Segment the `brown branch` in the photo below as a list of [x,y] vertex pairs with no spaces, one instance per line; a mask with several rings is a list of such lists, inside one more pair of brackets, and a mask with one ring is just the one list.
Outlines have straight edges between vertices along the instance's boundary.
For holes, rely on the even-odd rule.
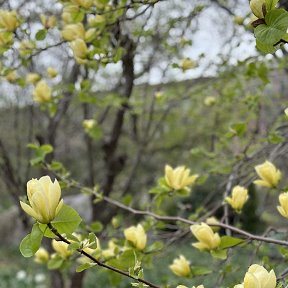
[[[156,288],[160,288],[160,286],[158,286],[144,279],[133,276],[126,272],[114,267],[104,263],[98,260],[88,253],[86,252],[82,249],[77,249],[77,251],[81,254],[85,256],[91,260],[98,265],[109,270],[127,277],[141,283],[148,285],[149,287]],[[67,244],[71,244],[71,242],[64,237],[59,233],[55,227],[53,227],[51,223],[48,223],[47,225],[51,231],[52,232],[63,242],[64,242]]]

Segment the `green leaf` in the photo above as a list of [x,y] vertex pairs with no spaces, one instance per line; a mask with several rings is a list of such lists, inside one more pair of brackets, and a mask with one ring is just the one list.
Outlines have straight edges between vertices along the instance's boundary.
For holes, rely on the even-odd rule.
[[210,251],[210,253],[213,257],[218,259],[225,260],[227,257],[227,250],[214,250]]
[[228,236],[225,236],[221,237],[221,243],[219,248],[222,249],[227,249],[227,248],[235,246],[245,242],[244,240],[239,238]]
[[95,222],[91,223],[90,228],[93,232],[101,232],[103,230],[103,226],[101,222],[97,221],[93,221]]
[[[71,207],[67,205],[63,205],[63,206],[53,221],[51,221],[52,226],[61,234],[70,234],[74,232],[77,228],[81,222],[82,220],[78,213]],[[48,229],[46,229],[47,225],[45,224],[40,224],[40,229],[43,231],[47,230],[46,231],[44,235],[47,237],[53,238],[56,236]]]
[[287,12],[283,9],[274,9],[276,10],[272,10],[266,14],[265,19],[266,24],[262,24],[256,27],[255,30],[255,35],[257,39],[261,42],[266,45],[274,45],[286,34],[288,26],[288,12]]
[[212,270],[206,267],[198,266],[192,266],[191,268],[192,274],[193,276],[197,276],[206,275],[212,273]]
[[155,252],[159,251],[163,249],[164,245],[162,241],[157,241],[155,242],[151,245],[149,246],[145,249],[145,253],[148,253]]
[[267,12],[268,12],[275,8],[277,4],[279,1],[280,0],[265,0],[266,8]]
[[41,41],[45,39],[48,31],[46,29],[42,29],[40,30],[36,33],[35,38],[37,41]]
[[92,267],[96,266],[98,264],[94,263],[88,262],[90,263],[86,263],[82,264],[76,268],[76,272],[81,272]]
[[29,234],[21,241],[20,246],[20,250],[21,254],[25,257],[31,257],[37,252],[40,247],[42,240],[43,236],[43,232],[40,230],[38,222],[37,224],[36,222],[33,226],[31,233]]
[[48,265],[47,264],[48,269],[53,270],[53,269],[57,269],[61,267],[64,261],[65,260],[58,255],[56,255],[56,256],[49,260]]

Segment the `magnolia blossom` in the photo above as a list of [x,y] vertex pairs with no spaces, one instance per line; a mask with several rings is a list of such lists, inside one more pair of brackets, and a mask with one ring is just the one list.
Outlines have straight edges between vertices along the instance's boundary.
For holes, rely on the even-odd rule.
[[279,212],[283,217],[288,218],[288,192],[284,192],[286,193],[281,193],[279,196],[279,198],[280,206],[277,206],[277,208]]
[[35,262],[40,263],[44,263],[48,262],[49,258],[49,254],[47,250],[45,248],[41,247],[40,247],[37,252],[36,252],[34,256],[35,256]]
[[124,235],[127,240],[133,243],[136,248],[140,250],[142,250],[146,247],[147,237],[146,233],[142,225],[140,224],[136,225],[138,226],[132,226],[124,230]]
[[37,83],[33,92],[33,98],[35,102],[42,103],[50,101],[51,99],[52,92],[50,87],[48,85],[44,80],[42,80]]
[[23,210],[29,215],[36,219],[39,223],[47,224],[51,222],[56,216],[62,207],[63,203],[63,200],[60,200],[61,196],[61,189],[59,184],[56,178],[54,182],[52,182],[49,176],[45,176],[38,179],[33,179],[27,182],[27,194],[30,206],[20,200],[20,204]]
[[188,260],[182,255],[180,255],[179,258],[175,259],[174,258],[173,265],[172,263],[169,267],[174,274],[181,277],[185,277],[189,276],[191,272],[190,268],[190,264]]
[[261,179],[257,180],[254,181],[255,184],[260,186],[269,187],[267,188],[277,187],[278,184],[281,178],[281,171],[276,168],[271,162],[267,161],[264,163],[255,167],[256,172]]
[[219,247],[221,241],[220,237],[218,233],[214,233],[212,229],[205,223],[201,223],[201,225],[196,224],[191,226],[190,227],[192,234],[196,237],[199,242],[191,244],[195,247],[200,250],[213,250]]
[[263,266],[255,264],[254,264],[249,267],[249,268],[247,273],[245,274],[244,281],[242,284],[235,285],[234,288],[275,288],[276,286],[276,277],[273,269],[269,273]]
[[165,167],[165,180],[167,185],[171,188],[177,190],[189,188],[186,186],[189,186],[193,184],[199,176],[197,174],[193,175],[190,175],[190,169],[185,168],[185,166],[181,166],[174,169],[171,166],[167,165]]
[[241,211],[244,205],[247,201],[249,197],[248,194],[248,190],[243,187],[239,186],[235,186],[232,191],[232,197],[226,197],[226,202],[230,204],[232,208],[236,210],[237,211]]
[[53,248],[57,253],[59,255],[64,259],[66,259],[72,255],[72,250],[68,250],[68,246],[70,246],[66,243],[61,241],[56,241],[54,238],[52,241],[52,246]]

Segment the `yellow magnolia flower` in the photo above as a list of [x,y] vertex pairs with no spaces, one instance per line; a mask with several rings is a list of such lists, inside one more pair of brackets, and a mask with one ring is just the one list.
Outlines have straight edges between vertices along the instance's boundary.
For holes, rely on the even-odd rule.
[[288,118],[288,109],[287,107],[284,111],[285,114]]
[[0,31],[0,47],[3,47],[8,48],[9,45],[12,45],[14,36],[14,34],[10,32]]
[[235,186],[232,191],[232,197],[226,197],[226,202],[230,204],[232,208],[236,210],[237,211],[241,211],[244,205],[247,201],[249,197],[248,194],[248,190],[243,187],[239,186]]
[[185,166],[181,166],[174,169],[171,166],[167,165],[165,167],[165,180],[167,185],[171,188],[177,190],[184,189],[188,189],[187,185],[188,186],[193,185],[196,180],[199,176],[197,174],[193,175],[190,176],[190,169],[185,168]]
[[96,120],[94,119],[85,119],[84,121],[83,119],[82,125],[85,130],[90,130],[95,127],[96,123]]
[[20,204],[23,210],[29,215],[36,219],[39,223],[47,224],[51,222],[56,216],[60,210],[63,204],[63,200],[60,200],[61,196],[61,188],[56,178],[54,182],[52,182],[49,176],[44,176],[39,179],[33,179],[27,182],[27,194],[30,206],[20,200]]
[[35,262],[40,263],[44,263],[48,262],[49,258],[49,254],[47,250],[41,247],[40,247],[36,253],[35,254]]
[[132,226],[124,230],[124,235],[127,240],[133,243],[136,248],[140,250],[142,250],[146,247],[147,237],[146,233],[142,225],[140,224],[136,225],[138,226]]
[[60,241],[56,241],[54,238],[52,241],[52,246],[53,248],[57,253],[59,255],[64,259],[66,259],[70,257],[73,253],[72,250],[68,250],[68,244],[64,242]]
[[58,71],[54,68],[52,67],[48,67],[47,69],[47,73],[50,78],[54,78],[58,75]]
[[256,172],[261,179],[257,180],[256,180],[252,183],[254,183],[257,185],[271,188],[277,186],[281,178],[281,171],[276,168],[271,162],[267,161],[264,163],[255,167]]
[[196,237],[199,242],[191,244],[195,247],[200,250],[213,250],[217,248],[220,244],[221,240],[219,235],[218,233],[214,233],[212,229],[205,223],[200,223],[202,224],[197,224],[190,226],[191,231],[194,236]]
[[55,27],[57,23],[57,19],[54,15],[52,16],[40,15],[41,22],[43,26],[47,29],[49,29]]
[[97,31],[96,28],[92,28],[88,29],[85,33],[85,41],[90,43],[91,42],[94,40],[97,35]]
[[187,58],[183,59],[179,66],[180,66],[180,69],[181,67],[183,71],[185,71],[196,67],[196,63],[192,60],[190,58]]
[[14,32],[19,25],[18,16],[16,12],[17,11],[0,10],[0,27],[7,31],[12,32]]
[[82,64],[86,62],[87,60],[85,59],[87,55],[88,51],[88,49],[86,43],[81,39],[77,39],[71,42],[71,47],[73,51],[74,56],[76,60],[79,64]]
[[175,259],[174,258],[173,265],[172,263],[169,267],[174,274],[181,277],[185,277],[189,276],[191,272],[190,267],[190,262],[182,255],[180,255],[179,258]]
[[42,80],[37,83],[33,92],[33,99],[35,102],[42,103],[47,102],[51,100],[51,96],[52,92],[50,87],[48,85],[44,80]]
[[93,0],[71,0],[71,2],[82,7],[86,9],[90,8],[93,4]]
[[179,285],[175,288],[189,288],[187,286],[183,285]]
[[209,96],[204,99],[204,104],[207,106],[213,106],[217,101],[217,99],[213,96]]
[[70,41],[72,41],[78,39],[84,39],[85,37],[85,31],[84,27],[82,23],[78,23],[74,24],[70,24],[66,25],[62,31],[62,36],[65,40]]
[[18,77],[17,72],[16,70],[13,70],[11,71],[7,74],[5,78],[6,78],[6,80],[12,83],[16,81]]
[[[79,6],[73,4],[69,4],[64,6],[62,14],[62,18],[65,24],[71,23],[75,22],[77,22],[74,20],[77,19],[76,15],[80,15],[79,14],[80,9]],[[80,21],[76,21],[79,22],[82,20],[78,20]]]
[[276,277],[273,269],[269,272],[262,266],[255,264],[254,264],[249,267],[248,271],[245,275],[244,279],[244,283],[242,284],[235,285],[234,288],[275,288],[276,286]]
[[260,18],[264,18],[263,11],[263,7],[265,4],[265,0],[251,0],[250,3],[250,7],[252,12],[256,17]]
[[200,285],[196,287],[194,286],[191,288],[204,288],[204,285]]
[[280,194],[279,197],[280,206],[277,206],[277,208],[279,212],[283,217],[288,218],[288,192],[287,192]]
[[42,77],[38,74],[36,73],[28,73],[26,77],[26,82],[29,83],[34,84],[38,82],[41,78]]
[[34,48],[35,50],[35,43],[31,42],[33,41],[26,40],[24,40],[20,42],[19,48],[18,50],[20,55],[24,57],[25,56],[30,55],[33,51]]
[[115,244],[113,240],[110,240],[108,243],[108,248],[103,250],[102,251],[102,256],[106,258],[110,258],[114,256],[115,256],[115,248],[116,250],[118,246]]

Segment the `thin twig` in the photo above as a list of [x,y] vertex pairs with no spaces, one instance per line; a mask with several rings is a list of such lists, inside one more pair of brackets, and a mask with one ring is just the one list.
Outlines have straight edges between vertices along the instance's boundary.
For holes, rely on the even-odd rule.
[[[106,264],[98,260],[88,253],[86,252],[82,249],[77,249],[77,251],[81,254],[85,256],[91,260],[98,265],[102,267],[132,279],[136,281],[140,282],[149,286],[149,287],[156,288],[160,288],[160,286],[158,286],[141,278],[140,278],[133,276],[126,272]],[[53,227],[51,223],[48,223],[47,225],[51,231],[52,232],[63,242],[64,242],[67,244],[71,244],[71,242],[60,234],[55,227]]]

